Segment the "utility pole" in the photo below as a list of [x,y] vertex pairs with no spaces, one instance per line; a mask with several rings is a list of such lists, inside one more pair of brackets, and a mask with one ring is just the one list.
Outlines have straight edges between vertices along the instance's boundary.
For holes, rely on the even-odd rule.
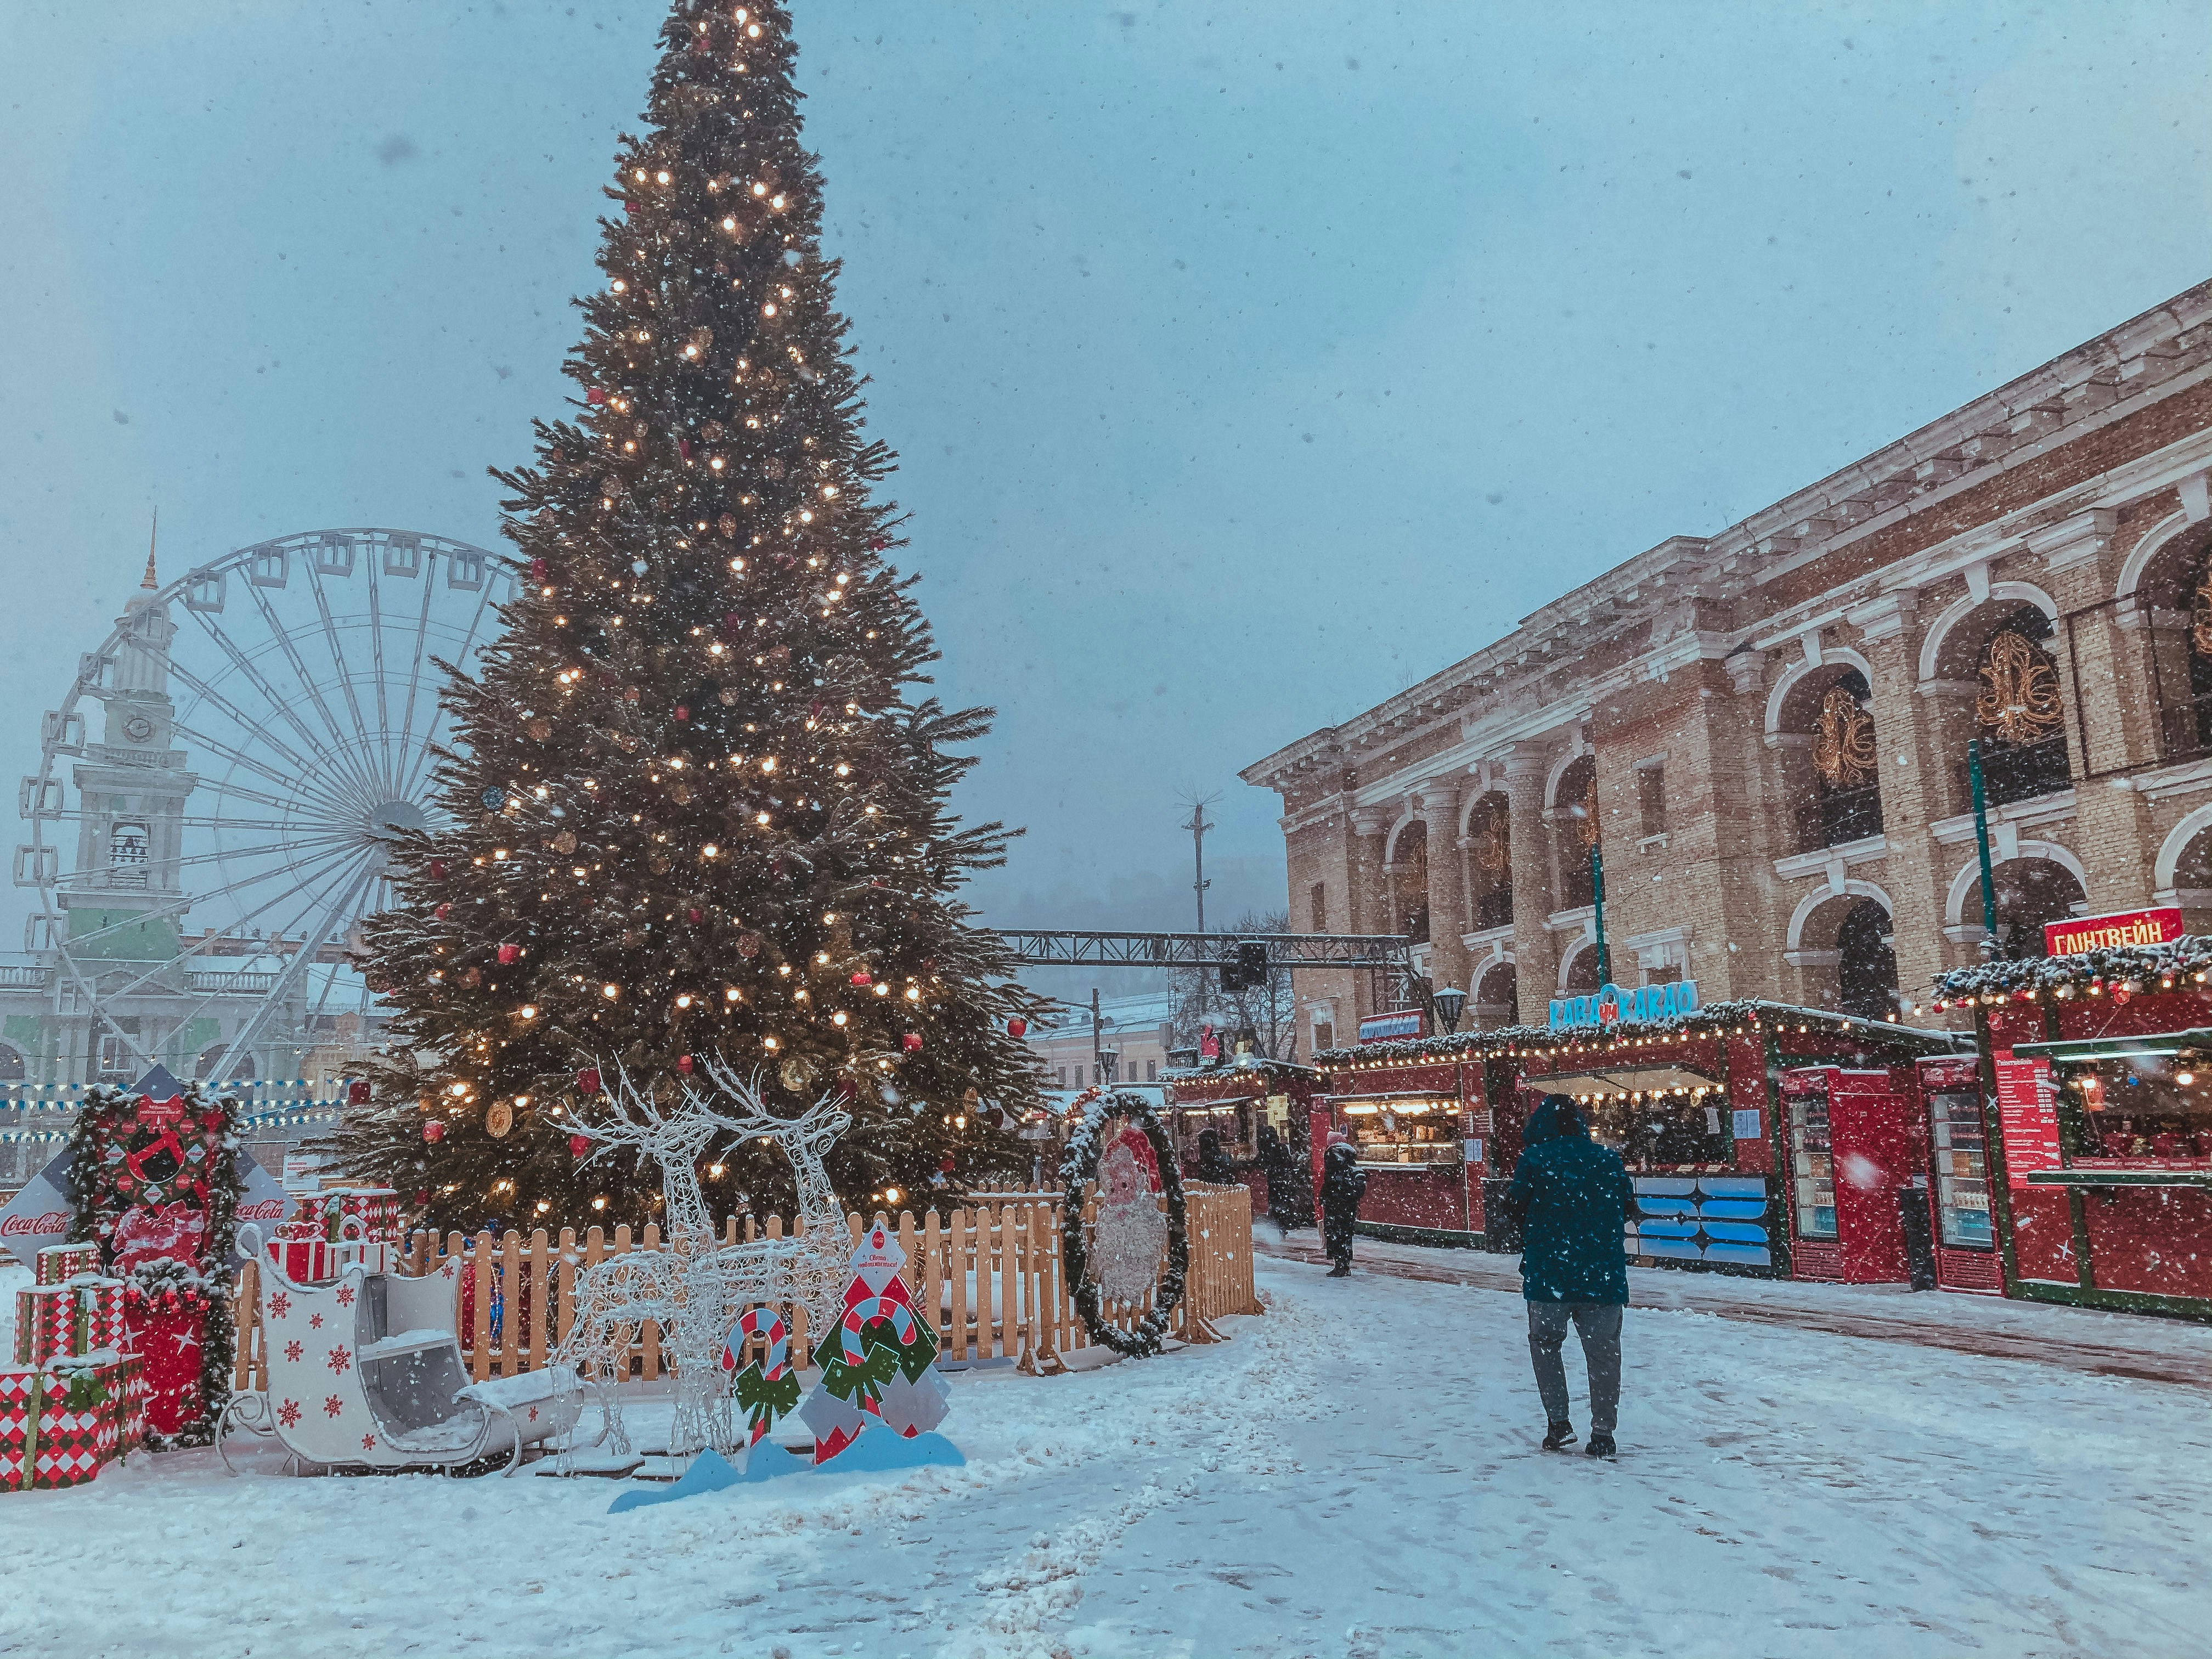
[[1103,1086],[1104,1083],[1100,993],[1095,985],[1091,997],[1093,1051],[1093,1083]]
[[[1181,827],[1190,830],[1194,838],[1194,886],[1196,910],[1196,932],[1205,934],[1204,894],[1211,884],[1203,875],[1203,836],[1215,825],[1206,820],[1205,809],[1213,798],[1194,796],[1190,799],[1192,812],[1189,821]],[[1208,1016],[1208,990],[1206,969],[1194,969],[1197,988],[1197,1017],[1202,1027]],[[1192,1041],[1197,1041],[1196,1033],[1192,1034]]]
[[1600,989],[1610,982],[1610,965],[1604,926],[1604,879],[1601,847],[1594,842],[1589,848],[1589,861],[1592,882],[1594,931]]

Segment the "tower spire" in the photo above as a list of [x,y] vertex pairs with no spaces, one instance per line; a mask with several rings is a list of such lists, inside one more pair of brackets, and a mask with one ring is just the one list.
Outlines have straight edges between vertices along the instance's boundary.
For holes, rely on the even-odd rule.
[[158,591],[159,583],[156,573],[155,555],[158,535],[158,507],[154,511],[152,530],[149,538],[149,556],[141,587],[148,591]]

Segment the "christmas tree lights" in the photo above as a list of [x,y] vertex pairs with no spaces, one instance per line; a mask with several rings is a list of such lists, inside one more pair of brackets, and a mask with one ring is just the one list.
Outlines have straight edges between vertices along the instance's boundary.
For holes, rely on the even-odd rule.
[[[368,927],[371,983],[397,1006],[394,1059],[337,1139],[349,1165],[398,1188],[440,1225],[601,1224],[650,1219],[657,1171],[578,1165],[570,1135],[597,1089],[582,1055],[617,1056],[632,1078],[689,1075],[694,1056],[763,1070],[787,1110],[834,1090],[854,1118],[830,1170],[846,1195],[957,1188],[1016,1161],[995,1115],[931,1109],[975,1092],[1018,1112],[1032,1102],[1039,1073],[1007,1023],[1039,1012],[996,937],[974,927],[955,892],[971,872],[1004,860],[1002,825],[961,826],[947,803],[992,711],[949,711],[919,690],[938,652],[904,575],[883,556],[903,544],[899,509],[875,494],[894,457],[862,436],[859,391],[820,240],[822,183],[799,139],[793,45],[783,9],[678,3],[666,22],[643,137],[623,138],[598,261],[607,282],[580,303],[586,329],[566,369],[582,391],[574,419],[538,424],[536,465],[496,475],[511,492],[504,528],[522,560],[520,587],[477,680],[453,677],[445,695],[455,741],[437,776],[453,830],[395,836],[392,872],[404,903]],[[790,1201],[788,1166],[755,1140],[714,1146],[712,1186],[767,1210]]]

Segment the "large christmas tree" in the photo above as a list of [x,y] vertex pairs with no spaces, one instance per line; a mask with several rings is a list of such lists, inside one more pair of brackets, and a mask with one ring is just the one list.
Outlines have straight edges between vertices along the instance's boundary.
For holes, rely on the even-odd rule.
[[[993,1109],[1031,1103],[1035,1069],[1006,1023],[1037,1012],[995,936],[972,927],[953,893],[969,872],[1003,860],[1002,826],[959,827],[947,797],[970,760],[945,752],[983,733],[991,711],[949,712],[916,692],[938,651],[888,551],[901,544],[898,509],[873,493],[894,457],[860,435],[861,405],[820,239],[822,180],[800,142],[793,38],[782,7],[678,3],[666,24],[643,138],[623,137],[599,259],[605,289],[580,302],[588,327],[566,370],[583,390],[578,420],[538,426],[538,465],[508,473],[506,530],[525,562],[523,585],[477,681],[455,676],[446,691],[455,744],[439,775],[453,830],[403,840],[392,860],[400,905],[369,927],[371,983],[396,1007],[393,1060],[337,1140],[347,1165],[419,1196],[435,1225],[592,1224],[650,1220],[659,1172],[577,1160],[570,1135],[599,1065],[678,1085],[703,1052],[759,1070],[791,1109],[836,1090],[855,1118],[830,1164],[848,1202],[899,1204],[1002,1173],[1019,1161]],[[711,1151],[708,1193],[780,1209],[789,1187],[778,1155],[757,1144]]]

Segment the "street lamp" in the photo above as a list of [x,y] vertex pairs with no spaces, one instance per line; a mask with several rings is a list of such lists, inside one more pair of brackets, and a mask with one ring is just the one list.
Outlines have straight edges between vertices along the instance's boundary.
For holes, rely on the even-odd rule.
[[1438,1021],[1446,1034],[1455,1033],[1467,1000],[1467,994],[1453,986],[1448,985],[1433,993],[1431,1000]]

